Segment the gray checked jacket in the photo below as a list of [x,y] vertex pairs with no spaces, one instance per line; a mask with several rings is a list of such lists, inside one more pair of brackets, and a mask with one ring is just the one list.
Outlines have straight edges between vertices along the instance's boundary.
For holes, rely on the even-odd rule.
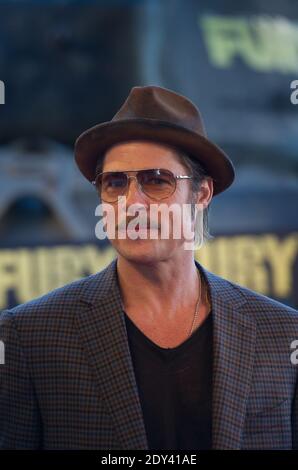
[[[122,309],[117,273],[117,257],[106,268],[95,274],[71,283],[34,300],[2,312],[0,319],[0,338],[5,347],[5,363],[0,365],[0,449],[99,449],[103,450],[124,449],[149,449]],[[211,296],[213,324],[212,449],[298,449],[298,403],[297,380],[298,367],[291,359],[293,341],[298,339],[298,311],[274,300],[215,275],[195,261],[197,267],[208,282]]]

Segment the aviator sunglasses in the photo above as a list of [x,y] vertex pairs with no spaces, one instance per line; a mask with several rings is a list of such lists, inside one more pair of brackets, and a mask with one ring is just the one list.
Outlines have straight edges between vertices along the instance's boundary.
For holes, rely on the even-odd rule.
[[157,168],[153,169],[145,169],[122,171],[117,171],[103,172],[97,175],[95,180],[91,182],[96,188],[103,202],[117,202],[119,196],[125,195],[128,187],[129,178],[135,178],[141,191],[153,200],[161,200],[169,197],[175,192],[176,188],[177,180],[184,179],[191,179],[193,176],[185,175],[174,175],[170,170],[164,169]]

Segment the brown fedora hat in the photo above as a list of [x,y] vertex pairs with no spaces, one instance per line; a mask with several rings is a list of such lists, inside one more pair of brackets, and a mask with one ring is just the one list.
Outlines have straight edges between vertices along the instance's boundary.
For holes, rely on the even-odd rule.
[[93,181],[95,177],[95,171],[98,160],[103,157],[106,150],[115,144],[132,140],[149,140],[170,145],[185,151],[189,156],[199,161],[214,181],[214,195],[218,194],[228,188],[233,182],[235,175],[234,165],[222,149],[208,139],[199,110],[189,99],[168,89],[155,86],[149,86],[141,87],[137,86],[132,88],[126,100],[120,109],[110,121],[96,125],[82,133],[75,142],[75,160],[80,170],[89,181]]

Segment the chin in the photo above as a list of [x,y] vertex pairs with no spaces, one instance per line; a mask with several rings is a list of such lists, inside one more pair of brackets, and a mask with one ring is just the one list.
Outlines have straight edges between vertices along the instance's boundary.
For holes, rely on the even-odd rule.
[[160,240],[144,240],[140,239],[132,240],[127,239],[114,241],[113,239],[112,244],[115,250],[124,258],[128,260],[133,262],[144,263],[150,263],[159,261],[166,258],[168,253],[169,247],[165,246]]
[[161,261],[169,259],[175,253],[178,248],[177,244],[172,239],[172,243],[167,240],[143,240],[139,239],[133,240],[125,239],[127,240],[113,240],[113,247],[123,258],[132,262],[147,264],[155,263]]

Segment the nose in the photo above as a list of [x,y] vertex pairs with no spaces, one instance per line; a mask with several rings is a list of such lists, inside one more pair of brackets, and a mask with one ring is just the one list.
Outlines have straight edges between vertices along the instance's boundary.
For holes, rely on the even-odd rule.
[[[127,205],[133,204],[141,201],[142,203],[146,199],[146,195],[143,192],[140,187],[136,176],[135,175],[131,175],[129,176],[128,177],[128,185],[126,193],[126,197]],[[131,180],[135,180],[133,182],[129,181]]]

